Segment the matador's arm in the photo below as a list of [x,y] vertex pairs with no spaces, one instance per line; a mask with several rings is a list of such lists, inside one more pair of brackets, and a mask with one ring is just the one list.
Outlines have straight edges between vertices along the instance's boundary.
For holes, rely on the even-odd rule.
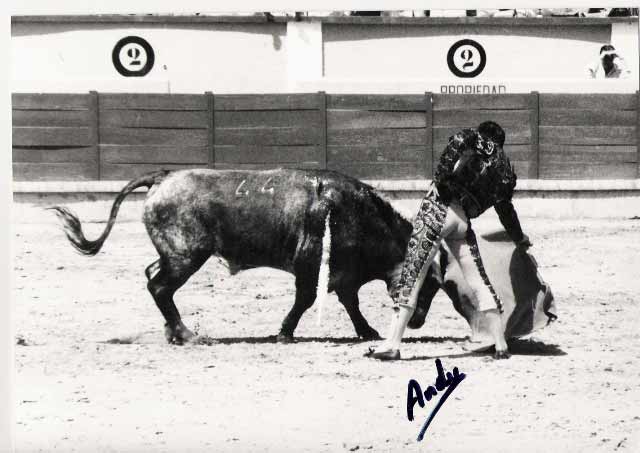
[[530,246],[529,238],[523,233],[517,213],[511,201],[510,200],[501,201],[495,204],[494,207],[502,224],[507,232],[512,241],[518,245]]

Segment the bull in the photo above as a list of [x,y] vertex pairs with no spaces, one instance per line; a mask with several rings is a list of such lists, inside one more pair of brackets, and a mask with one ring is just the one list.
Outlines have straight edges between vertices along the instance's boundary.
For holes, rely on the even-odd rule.
[[[403,217],[370,186],[360,181],[331,171],[293,170],[249,171],[196,169],[171,172],[161,171],[149,173],[131,181],[116,196],[104,231],[95,241],[85,239],[79,219],[65,207],[51,207],[60,219],[68,239],[80,253],[92,256],[98,253],[113,227],[120,205],[127,195],[139,187],[149,188],[143,209],[143,222],[159,257],[145,269],[148,289],[165,320],[165,336],[169,343],[182,344],[194,336],[182,321],[173,299],[174,294],[212,255],[226,259],[231,274],[257,267],[272,267],[294,274],[296,291],[294,304],[283,321],[277,338],[279,342],[290,342],[301,317],[319,298],[334,290],[345,308],[359,337],[365,340],[381,339],[378,332],[370,326],[360,311],[358,293],[361,286],[373,280],[383,280],[389,288],[397,281],[412,228],[411,223]],[[485,266],[503,303],[505,338],[524,335],[545,325],[556,317],[552,293],[539,274],[535,262],[527,252],[517,249],[503,233],[501,240],[479,238],[481,248],[488,251]],[[489,333],[472,299],[473,289],[469,288],[460,269],[443,242],[419,294],[417,308],[408,326],[417,329],[423,325],[434,296],[441,287],[453,302],[453,306],[469,323],[474,339],[486,343]]]
[[[98,253],[113,227],[120,205],[128,194],[140,187],[149,188],[143,208],[143,223],[160,258],[146,268],[147,287],[165,320],[165,335],[168,343],[183,344],[195,335],[184,325],[174,302],[174,294],[212,255],[225,259],[232,275],[242,270],[269,266],[295,275],[295,302],[282,323],[277,339],[281,342],[290,342],[301,317],[314,302],[318,293],[334,291],[347,312],[359,337],[365,340],[381,339],[379,333],[367,323],[359,308],[358,292],[361,286],[373,280],[384,280],[389,288],[400,270],[412,226],[369,186],[355,179],[331,171],[293,170],[248,171],[195,169],[191,170],[151,172],[131,181],[116,196],[104,232],[94,241],[85,238],[79,218],[65,207],[52,207],[62,223],[67,238],[80,253],[91,256]],[[421,293],[421,300],[429,301],[440,287],[431,274]]]

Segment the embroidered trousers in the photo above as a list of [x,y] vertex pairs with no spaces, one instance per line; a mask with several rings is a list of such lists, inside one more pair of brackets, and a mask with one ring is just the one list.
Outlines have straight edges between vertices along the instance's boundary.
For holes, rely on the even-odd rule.
[[442,241],[444,240],[459,265],[466,280],[473,292],[474,304],[481,311],[497,309],[502,313],[502,305],[484,269],[476,238],[470,222],[461,206],[454,202],[448,205],[439,201],[436,192],[432,189],[423,200],[419,211],[414,220],[412,234],[408,244],[404,262],[399,281],[392,288],[391,295],[394,301],[394,308],[404,306],[413,310],[417,303],[417,295]]

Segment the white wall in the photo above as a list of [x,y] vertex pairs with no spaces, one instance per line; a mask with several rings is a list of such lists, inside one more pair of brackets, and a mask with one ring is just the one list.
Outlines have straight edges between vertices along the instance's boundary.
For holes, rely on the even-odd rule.
[[[164,92],[196,93],[210,90],[217,93],[264,92],[277,92],[286,89],[286,24],[208,24],[204,25],[120,24],[29,24],[12,25],[11,56],[12,91],[43,91],[85,92],[90,90],[107,91]],[[155,63],[151,72],[144,77],[123,77],[114,68],[111,57],[112,50],[119,39],[130,35],[137,35],[148,41],[155,50]]]
[[[407,93],[460,91],[489,92],[632,92],[638,89],[638,20],[628,23],[590,23],[577,26],[546,25],[542,22],[515,26],[442,24],[402,25],[369,24],[365,25],[294,22],[280,23],[153,23],[124,22],[111,24],[99,23],[14,22],[12,26],[11,56],[12,92],[85,92],[90,90],[124,92],[238,93],[283,92],[301,91]],[[141,36],[151,43],[156,53],[154,69],[145,77],[123,77],[113,68],[110,51],[118,40],[129,35]],[[471,38],[481,43],[487,52],[487,66],[478,77],[466,79],[457,78],[447,69],[446,54],[452,43],[463,38]],[[632,77],[626,80],[588,80],[585,67],[597,57],[600,46],[608,41],[616,45],[632,69]]]
[[[303,90],[322,89],[331,92],[379,92],[383,93],[432,91],[437,93],[452,92],[528,92],[534,90],[545,92],[628,92],[638,90],[638,23],[625,23],[595,25],[575,27],[521,25],[509,27],[490,25],[431,25],[378,27],[355,25],[324,25],[324,79],[314,84],[301,82],[298,87]],[[466,38],[473,39],[483,46],[487,56],[487,64],[480,76],[465,79],[455,77],[447,66],[447,52],[456,41]],[[627,61],[632,75],[626,80],[589,80],[586,66],[598,58],[600,46],[613,41]]]

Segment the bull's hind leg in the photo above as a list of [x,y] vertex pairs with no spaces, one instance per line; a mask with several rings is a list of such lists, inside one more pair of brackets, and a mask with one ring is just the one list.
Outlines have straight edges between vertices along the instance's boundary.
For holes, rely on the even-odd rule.
[[362,314],[359,308],[359,298],[357,293],[357,289],[353,288],[347,289],[337,289],[336,291],[340,301],[345,308],[354,326],[357,336],[365,340],[378,340],[382,339],[377,331],[370,326]]
[[[187,259],[178,261],[176,260],[171,261],[161,258],[159,261],[159,271],[150,278],[147,285],[148,289],[155,301],[157,306],[165,319],[165,336],[168,342],[172,344],[182,344],[195,336],[183,323],[173,299],[175,293],[201,266],[207,260],[199,260]],[[154,263],[148,267],[146,272],[150,272],[150,269],[157,263]]]
[[160,260],[158,259],[149,265],[145,270],[145,274],[147,278],[147,280],[150,280],[155,273],[159,270],[160,266]]

